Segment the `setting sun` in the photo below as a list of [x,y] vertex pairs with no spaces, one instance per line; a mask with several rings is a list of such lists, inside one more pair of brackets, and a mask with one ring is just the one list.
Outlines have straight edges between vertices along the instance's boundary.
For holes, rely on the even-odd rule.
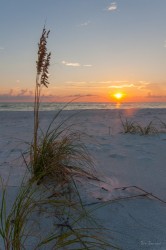
[[115,99],[119,100],[123,98],[122,97],[125,95],[123,93],[119,92],[117,93],[116,93],[113,95]]

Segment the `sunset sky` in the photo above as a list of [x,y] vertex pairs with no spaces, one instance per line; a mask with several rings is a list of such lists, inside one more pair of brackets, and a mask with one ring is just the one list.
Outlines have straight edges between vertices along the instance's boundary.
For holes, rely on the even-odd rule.
[[50,72],[50,84],[48,89],[43,89],[44,101],[67,101],[76,97],[80,97],[77,101],[102,102],[115,101],[115,94],[122,93],[122,101],[144,101],[148,102],[159,101],[166,101],[166,0],[118,0],[114,1],[102,0],[0,0],[0,102],[7,101],[33,101],[34,88],[36,72],[37,46],[44,24],[47,30],[50,29],[50,35],[48,41],[48,49],[52,54]]

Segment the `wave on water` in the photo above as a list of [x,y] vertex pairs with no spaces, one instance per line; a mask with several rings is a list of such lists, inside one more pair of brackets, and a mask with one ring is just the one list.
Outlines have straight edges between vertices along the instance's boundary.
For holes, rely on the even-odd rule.
[[[83,110],[90,109],[94,110],[101,109],[129,109],[134,108],[134,109],[159,108],[166,108],[166,103],[160,102],[140,103],[134,103],[136,102],[128,103],[84,103],[78,102],[80,103],[73,102],[75,103],[67,103],[69,104],[63,103],[41,103],[40,106],[40,110],[43,111],[51,111],[64,109],[65,110]],[[33,111],[34,103],[26,102],[16,103],[15,101],[14,103],[10,102],[6,102],[4,103],[0,103],[0,111]]]

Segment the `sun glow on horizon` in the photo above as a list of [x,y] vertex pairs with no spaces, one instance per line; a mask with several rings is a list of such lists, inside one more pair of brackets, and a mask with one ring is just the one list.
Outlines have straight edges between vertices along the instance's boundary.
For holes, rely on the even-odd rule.
[[125,95],[121,92],[118,92],[113,95],[113,96],[116,100],[120,101],[124,96]]

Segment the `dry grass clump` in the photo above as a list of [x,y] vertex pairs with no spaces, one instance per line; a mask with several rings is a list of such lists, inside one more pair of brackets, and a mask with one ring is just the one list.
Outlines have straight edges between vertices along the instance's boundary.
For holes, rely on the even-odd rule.
[[153,121],[151,121],[145,126],[141,125],[138,123],[137,122],[128,120],[127,118],[123,121],[121,117],[120,120],[121,118],[121,122],[124,134],[125,133],[135,134],[144,135],[151,135],[158,134],[158,129],[153,125]]
[[[39,125],[40,119],[39,115],[40,99],[42,87],[48,87],[48,70],[50,62],[51,53],[47,53],[47,39],[49,34],[44,27],[38,46],[37,74],[36,75],[35,97],[34,106],[34,136],[30,151],[30,164],[28,164],[30,170],[32,174],[33,180],[36,179],[40,184],[42,180],[52,178],[58,183],[62,183],[68,181],[73,173],[82,174],[80,175],[87,174],[92,175],[85,170],[92,166],[92,161],[85,146],[80,139],[81,135],[77,133],[70,132],[70,126],[64,128],[63,125],[67,122],[63,120],[61,124],[56,124],[56,119],[62,110],[54,117],[47,129],[46,132],[39,130]],[[54,128],[51,127],[55,124]]]
[[164,129],[166,129],[166,123],[162,121],[160,121],[162,126],[163,126]]
[[89,176],[93,177],[92,173],[93,162],[85,146],[81,140],[81,133],[64,131],[63,129],[59,131],[55,129],[50,133],[46,133],[40,139],[38,143],[37,154],[37,158],[34,158],[34,150],[31,151],[31,156],[30,167],[29,167],[33,177],[40,183],[45,180],[53,180],[55,184],[63,184],[70,182],[73,176],[76,175],[85,176]]
[[123,130],[124,133],[129,133],[133,134],[137,133],[137,126],[135,122],[133,121],[129,121],[127,118],[123,121],[121,117],[120,117]]
[[155,127],[154,126],[152,121],[150,121],[146,126],[142,126],[138,124],[138,126],[137,124],[138,130],[140,135],[149,135],[158,134],[158,129]]
[[32,189],[30,185],[21,186],[21,187],[13,203],[8,211],[7,212],[8,208],[6,200],[6,189],[7,188],[3,187],[3,183],[1,183],[3,188],[0,211],[0,235],[3,240],[5,250],[19,250],[24,249],[24,242],[28,236],[30,232],[31,228],[27,228],[27,221],[30,215],[35,208],[36,207],[36,203],[33,198],[34,193],[34,189]]
[[[12,205],[7,203],[7,187],[3,187],[3,190],[0,207],[0,235],[1,239],[0,241],[1,249],[8,250],[20,250],[25,249],[29,250],[52,249],[97,249],[112,249],[111,245],[104,238],[105,229],[99,227],[92,217],[91,212],[85,209],[78,196],[74,201],[70,200],[65,196],[49,195],[50,191],[46,188],[44,186],[40,187],[31,182],[27,183],[24,182],[20,187]],[[47,227],[47,232],[45,231]]]
[[165,132],[166,128],[166,122],[165,122],[161,120],[160,119],[161,128],[165,130],[162,132]]

